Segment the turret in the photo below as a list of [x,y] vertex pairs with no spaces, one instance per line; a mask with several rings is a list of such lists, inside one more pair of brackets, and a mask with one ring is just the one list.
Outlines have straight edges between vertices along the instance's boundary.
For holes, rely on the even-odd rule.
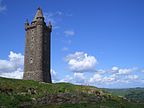
[[52,25],[50,21],[48,24],[48,28],[50,31],[51,33],[52,29]]
[[25,31],[29,25],[28,19],[26,19],[25,26]]

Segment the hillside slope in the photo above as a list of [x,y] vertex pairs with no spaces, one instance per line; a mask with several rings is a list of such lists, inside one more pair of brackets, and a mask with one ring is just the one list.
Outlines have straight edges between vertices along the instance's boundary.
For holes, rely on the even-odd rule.
[[112,94],[107,93],[100,89],[95,87],[90,86],[72,85],[74,84],[64,83],[59,83],[51,84],[34,81],[18,80],[14,79],[0,78],[0,107],[11,107],[35,107],[40,108],[38,107],[47,108],[48,106],[51,108],[144,108],[144,104],[140,103],[134,103],[127,100],[121,97],[110,95]]
[[138,88],[134,88],[120,89],[105,89],[103,90],[107,91],[112,94],[116,96],[122,96],[130,100],[135,102],[144,103],[144,88],[136,87]]

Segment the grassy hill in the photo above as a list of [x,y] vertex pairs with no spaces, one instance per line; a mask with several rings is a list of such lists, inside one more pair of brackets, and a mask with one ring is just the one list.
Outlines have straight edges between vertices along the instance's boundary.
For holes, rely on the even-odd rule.
[[144,88],[136,87],[138,88],[134,88],[122,89],[103,89],[110,93],[116,96],[122,96],[132,101],[139,102],[140,103],[144,103]]
[[137,102],[135,102],[135,103],[121,97],[113,95],[104,90],[95,87],[89,86],[74,85],[69,83],[59,83],[51,84],[34,81],[22,80],[10,79],[4,78],[0,78],[0,108],[2,107],[6,108],[25,107],[29,107],[38,108],[40,107],[45,108],[49,107],[50,108],[144,108],[144,104]]

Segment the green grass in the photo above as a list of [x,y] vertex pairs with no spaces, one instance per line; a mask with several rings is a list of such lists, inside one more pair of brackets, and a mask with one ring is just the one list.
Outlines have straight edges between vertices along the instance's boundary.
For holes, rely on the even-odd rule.
[[[82,95],[84,94],[87,96],[85,97],[95,96],[95,93],[99,91],[104,98],[103,100],[97,103],[91,104],[87,103],[79,104],[66,104],[64,103],[60,105],[41,105],[43,106],[36,105],[30,106],[36,108],[42,107],[40,108],[48,108],[46,107],[53,108],[99,108],[103,106],[106,106],[106,108],[144,108],[144,104],[128,102],[117,96],[112,95],[107,92],[104,92],[104,90],[94,87],[90,86],[72,85],[74,84],[66,83],[57,83],[51,84],[47,83],[43,83],[35,81],[25,80],[18,80],[14,79],[0,78],[0,107],[3,106],[4,106],[7,108],[13,108],[17,107],[22,103],[27,102],[31,102],[33,98],[34,99],[40,98],[48,94],[70,93],[73,94],[77,95],[78,94]],[[35,91],[34,92],[30,91],[31,89]]]
[[[57,83],[53,84],[37,82],[38,81],[22,80],[10,79],[4,78],[0,78],[0,105],[3,106],[16,106],[23,102],[30,101],[31,103],[33,97],[34,98],[39,98],[45,96],[47,94],[51,94],[68,93],[79,93],[84,92],[86,93],[91,89],[99,90],[95,87],[91,87],[75,85],[68,83]],[[37,92],[33,94],[31,93],[29,93],[29,89],[33,89]]]

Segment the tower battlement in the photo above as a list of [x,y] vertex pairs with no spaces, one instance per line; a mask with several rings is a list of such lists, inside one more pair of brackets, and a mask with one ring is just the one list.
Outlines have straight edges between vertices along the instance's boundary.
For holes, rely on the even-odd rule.
[[44,20],[43,13],[41,8],[38,8],[37,12],[32,22],[30,25],[27,19],[25,23],[26,37],[25,53],[24,64],[24,79],[29,80],[35,80],[44,82],[48,82],[51,83],[52,81],[51,82],[50,65],[50,52],[51,36],[52,26],[50,22],[47,26]]

